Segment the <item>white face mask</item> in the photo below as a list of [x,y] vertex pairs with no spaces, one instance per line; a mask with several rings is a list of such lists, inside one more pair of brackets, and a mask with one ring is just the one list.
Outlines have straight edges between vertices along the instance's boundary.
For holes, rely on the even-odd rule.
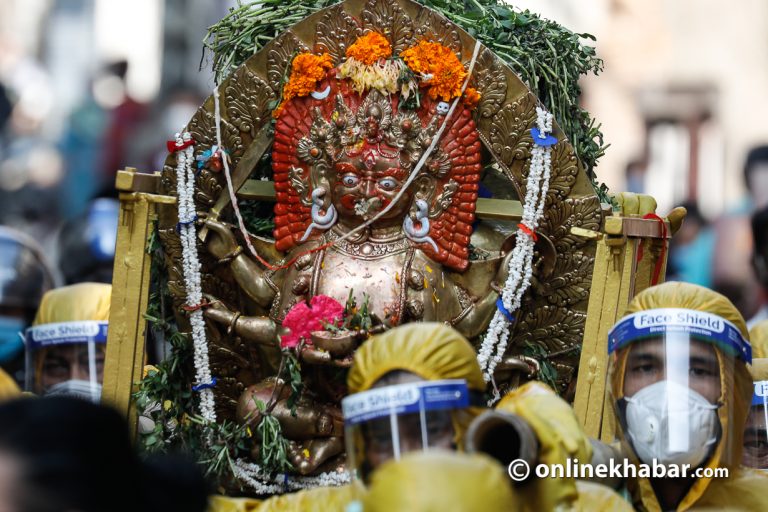
[[704,397],[687,387],[672,381],[660,381],[644,388],[631,397],[624,397],[627,403],[626,412],[627,436],[639,459],[646,464],[652,464],[655,458],[660,464],[671,465],[690,464],[690,468],[696,468],[706,460],[718,439],[719,431],[719,421],[716,411],[718,406],[709,403]]
[[74,379],[58,383],[50,387],[44,394],[46,396],[65,396],[83,399],[96,403],[100,402],[99,401],[102,389],[102,385],[98,383],[93,383],[87,380],[78,380]]

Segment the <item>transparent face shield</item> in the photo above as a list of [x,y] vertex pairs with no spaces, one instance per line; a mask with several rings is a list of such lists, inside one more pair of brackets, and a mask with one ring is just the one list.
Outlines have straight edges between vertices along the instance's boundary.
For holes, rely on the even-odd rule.
[[342,400],[342,408],[344,416],[348,468],[355,477],[365,479],[372,470],[390,459],[399,459],[404,453],[434,449],[455,450],[455,434],[451,411],[466,409],[470,404],[470,393],[464,380],[443,380],[418,382],[388,386],[350,395]]
[[96,402],[100,399],[107,334],[107,322],[89,321],[80,321],[37,325],[26,330],[26,370],[25,389],[39,395],[61,395],[78,397]]
[[747,419],[744,436],[743,464],[746,466],[764,470],[768,470],[768,380],[754,382],[754,392],[749,413]]
[[609,332],[609,353],[614,354],[611,362],[622,377],[623,384],[616,401],[617,411],[624,436],[641,462],[680,466],[685,465],[694,468],[704,464],[714,450],[721,436],[720,415],[730,411],[722,410],[723,375],[732,375],[736,357],[751,362],[751,348],[733,324],[716,315],[685,309],[664,308],[639,312],[624,318]]

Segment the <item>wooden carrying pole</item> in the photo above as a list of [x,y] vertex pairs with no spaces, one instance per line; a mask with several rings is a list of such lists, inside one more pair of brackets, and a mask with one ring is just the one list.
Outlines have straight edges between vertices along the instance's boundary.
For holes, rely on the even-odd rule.
[[630,217],[610,216],[605,219],[604,227],[601,233],[590,232],[582,234],[598,237],[597,247],[577,382],[574,409],[588,436],[608,442],[613,441],[615,432],[614,416],[611,403],[607,396],[608,332],[618,319],[622,317],[631,298],[651,285],[657,264],[661,265],[658,276],[659,283],[664,279],[668,241],[670,230],[668,222],[659,220]]
[[146,322],[144,316],[148,304],[151,256],[147,251],[147,242],[153,228],[153,223],[156,218],[155,207],[156,203],[175,203],[175,198],[154,193],[158,180],[158,175],[139,174],[132,168],[117,172],[116,187],[120,192],[120,207],[114,265],[110,315],[102,395],[102,402],[115,407],[128,418],[133,435],[136,429],[136,413],[131,396],[142,376],[144,360]]

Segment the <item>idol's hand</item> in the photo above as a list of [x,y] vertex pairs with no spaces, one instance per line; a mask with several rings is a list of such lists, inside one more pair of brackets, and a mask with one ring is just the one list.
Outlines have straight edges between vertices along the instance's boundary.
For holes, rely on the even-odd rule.
[[328,352],[305,346],[301,351],[301,359],[308,364],[334,366],[344,368],[350,368],[353,360],[351,355],[340,358],[335,358]]
[[210,253],[216,258],[221,259],[231,258],[240,248],[230,228],[223,223],[212,220],[206,220],[205,225],[209,230],[209,234],[207,240],[207,247]]

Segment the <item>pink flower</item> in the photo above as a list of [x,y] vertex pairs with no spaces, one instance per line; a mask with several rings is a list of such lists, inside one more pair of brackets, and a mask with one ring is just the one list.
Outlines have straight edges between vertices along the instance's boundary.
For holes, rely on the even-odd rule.
[[281,337],[281,348],[292,348],[298,345],[302,338],[309,343],[311,331],[323,330],[323,323],[335,323],[342,318],[344,307],[337,301],[331,297],[319,294],[311,299],[309,305],[305,302],[301,302],[293,306],[282,322],[282,326],[290,330],[289,334]]

